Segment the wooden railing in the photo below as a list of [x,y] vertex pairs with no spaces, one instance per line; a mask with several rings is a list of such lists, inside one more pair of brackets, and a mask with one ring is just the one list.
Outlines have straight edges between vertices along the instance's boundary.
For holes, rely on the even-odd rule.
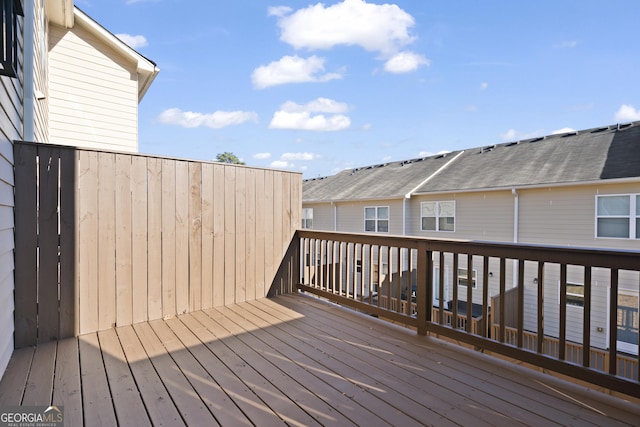
[[[630,355],[619,353],[617,355],[617,374],[622,377],[630,379],[637,379],[639,366],[638,359]],[[608,350],[592,347],[589,350],[589,365],[595,369],[605,371],[610,363]],[[569,341],[565,341],[565,359],[569,362],[580,365],[583,363],[584,351],[582,344]],[[546,335],[543,339],[542,349],[541,353],[556,358],[560,355],[559,340],[560,339]],[[524,331],[524,335],[523,348],[533,351],[536,351],[538,336],[535,332]],[[517,328],[505,327],[505,342],[514,345],[517,343]],[[492,335],[497,336],[499,329],[499,325],[493,323],[492,328]]]
[[[617,348],[617,298],[621,277],[632,276],[631,285],[637,288],[640,268],[640,251],[616,251],[499,243],[426,239],[422,238],[298,230],[296,237],[299,243],[299,289],[376,316],[415,327],[420,334],[434,333],[483,350],[496,353],[636,397],[640,397],[640,384],[637,371],[638,356],[621,355]],[[584,298],[581,309],[581,342],[575,348],[568,337],[567,270],[579,269],[584,287]],[[591,321],[596,309],[608,312],[607,350],[593,347]],[[608,293],[606,307],[597,307],[592,300],[594,271],[599,275],[598,290],[603,289],[603,273],[606,278]],[[459,286],[458,269],[478,270],[476,291],[465,278],[467,286]],[[515,307],[514,328],[507,326],[506,294],[512,294]],[[544,301],[545,283],[558,288],[559,302]],[[537,333],[532,336],[525,328],[525,307],[538,314],[531,321]],[[464,313],[458,313],[458,301],[465,301],[467,307],[480,304],[482,313],[474,318],[471,308]],[[445,287],[451,290],[452,310],[445,310]],[[557,331],[556,339],[546,339],[545,328],[552,324]],[[489,322],[491,310],[504,313],[492,327]],[[451,273],[446,286],[444,268],[433,268],[449,264]],[[492,296],[497,306],[490,307],[490,286]],[[434,295],[442,296],[435,307]]]
[[15,261],[15,348],[114,327],[172,316],[181,313],[245,301],[288,290],[293,279],[285,262],[295,229],[299,227],[301,210],[301,175],[295,173],[208,162],[199,162],[126,153],[117,153],[29,143],[16,143],[14,147],[15,165]]

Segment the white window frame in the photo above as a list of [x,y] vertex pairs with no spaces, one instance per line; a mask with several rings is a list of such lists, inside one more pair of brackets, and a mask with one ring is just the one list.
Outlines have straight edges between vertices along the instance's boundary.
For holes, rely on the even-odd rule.
[[[366,232],[385,233],[389,233],[390,225],[390,206],[366,206],[364,209],[364,231]],[[367,209],[375,209],[375,218],[367,218]],[[374,221],[375,226],[375,230],[367,230],[367,221]],[[380,218],[379,213],[380,209],[387,209],[387,218]],[[387,225],[386,231],[380,231],[380,221],[386,221]]]
[[[420,203],[420,231],[451,232],[455,232],[456,226],[456,205],[455,200],[449,200],[445,201],[425,201]],[[441,210],[440,205],[443,203],[449,203],[453,204],[453,229],[449,230],[441,229],[440,224],[441,214]],[[423,215],[423,206],[427,204],[434,204],[435,220],[435,229],[425,229],[423,225],[423,219],[428,217]]]
[[302,225],[301,225],[303,229],[312,229],[313,227],[313,208],[302,208]]
[[[460,279],[463,278],[467,280],[468,281],[469,280],[468,276],[468,269],[466,268],[458,268],[458,286],[463,287],[467,287],[467,285],[463,284],[460,283]],[[477,269],[472,269],[472,289],[477,289]],[[466,274],[461,274],[462,270],[467,272]]]
[[[636,240],[640,238],[640,231],[637,226],[640,222],[640,209],[637,208],[640,203],[640,194],[632,193],[627,194],[604,194],[596,195],[595,202],[595,211],[594,232],[595,238],[602,239],[623,239]],[[600,215],[598,211],[598,201],[602,198],[606,198],[609,197],[629,197],[629,212],[625,215]],[[602,236],[598,234],[599,219],[606,219],[608,218],[613,219],[620,218],[628,219],[629,223],[628,234],[626,237]]]

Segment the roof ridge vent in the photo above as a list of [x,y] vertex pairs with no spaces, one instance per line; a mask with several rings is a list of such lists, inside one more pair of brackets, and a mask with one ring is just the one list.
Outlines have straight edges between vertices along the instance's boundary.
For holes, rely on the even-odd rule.
[[497,145],[489,145],[491,146],[482,147],[480,153],[480,154],[492,151],[496,146]]
[[570,136],[574,136],[578,135],[578,131],[573,131],[566,133],[560,136],[563,138],[570,137]]
[[510,142],[505,145],[507,147],[509,147],[517,145],[521,142],[519,141],[513,141],[515,142]]
[[591,133],[597,133],[602,132],[608,130],[609,130],[609,126],[607,126],[605,127],[597,128],[591,131]]
[[535,138],[529,141],[529,143],[533,143],[541,141],[546,139],[546,136],[542,136],[542,137]]
[[627,123],[623,123],[623,124],[618,123],[617,126],[617,130],[620,130],[625,129],[632,126],[634,124],[631,122]]

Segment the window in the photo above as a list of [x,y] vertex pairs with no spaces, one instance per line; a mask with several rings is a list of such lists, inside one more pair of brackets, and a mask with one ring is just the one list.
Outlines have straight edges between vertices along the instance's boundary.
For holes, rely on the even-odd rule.
[[443,201],[439,202],[421,202],[421,231],[447,231],[451,232],[455,231],[455,201]]
[[309,229],[313,228],[313,208],[303,208],[302,211],[302,228],[305,229]]
[[389,232],[389,207],[380,207],[365,207],[365,232]]
[[3,0],[0,6],[2,16],[2,42],[1,53],[2,57],[0,61],[0,75],[5,75],[11,77],[17,77],[18,71],[18,46],[19,44],[17,15],[24,16],[24,14],[21,0]]
[[579,307],[584,307],[584,286],[583,284],[567,282],[566,293],[567,301],[567,305]]
[[472,270],[472,276],[470,279],[468,276],[468,270],[463,268],[459,268],[458,271],[458,285],[461,286],[468,286],[470,282],[472,287],[474,290],[477,286],[476,277],[477,279],[477,270]]
[[632,239],[640,239],[640,194],[633,194],[631,195],[618,195],[596,196],[596,237]]

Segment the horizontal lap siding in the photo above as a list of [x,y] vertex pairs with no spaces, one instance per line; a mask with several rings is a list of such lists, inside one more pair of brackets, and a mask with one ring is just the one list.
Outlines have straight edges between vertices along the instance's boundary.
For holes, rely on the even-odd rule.
[[137,74],[135,65],[120,57],[117,53],[97,39],[81,26],[77,25],[72,29],[65,29],[51,24],[49,51],[49,68],[50,142],[61,144],[121,151],[137,151],[137,119],[138,91]]
[[22,119],[21,113],[22,95],[20,80],[1,77],[0,82],[0,326],[0,378],[4,372],[13,351],[14,343],[14,251],[15,244],[14,235],[14,177],[13,170],[14,158],[12,141],[21,138],[22,127],[21,123]]
[[361,233],[365,231],[365,207],[389,207],[389,232],[379,234],[403,235],[403,200],[382,200],[380,201],[351,202],[347,203],[337,203],[337,210],[338,222],[337,231]]

